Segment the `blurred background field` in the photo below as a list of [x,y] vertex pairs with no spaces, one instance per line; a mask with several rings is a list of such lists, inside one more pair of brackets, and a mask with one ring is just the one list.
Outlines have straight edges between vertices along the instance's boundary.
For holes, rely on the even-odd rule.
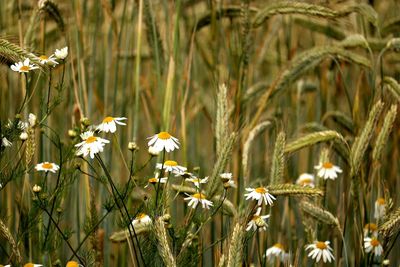
[[[118,127],[116,134],[105,136],[110,142],[101,155],[115,183],[123,189],[129,179],[131,158],[137,169],[150,162],[132,176],[136,183],[125,202],[132,217],[140,212],[152,213],[153,187],[144,188],[162,157],[149,157],[147,138],[161,131],[167,131],[180,140],[181,147],[167,156],[202,177],[212,176],[230,133],[236,134],[234,145],[219,173],[232,172],[238,188],[229,190],[227,199],[233,204],[231,212],[218,212],[199,232],[195,231],[213,211],[204,214],[198,209],[192,218],[182,196],[163,199],[171,218],[168,222],[168,241],[178,266],[229,266],[219,260],[222,254],[227,261],[234,226],[243,223],[252,206],[244,198],[245,188],[293,183],[304,172],[312,173],[327,151],[329,159],[344,170],[336,180],[316,183],[325,195],[282,193],[269,211],[269,226],[265,232],[247,233],[241,242],[243,246],[236,266],[289,266],[289,263],[271,262],[259,255],[278,241],[284,245],[293,266],[314,266],[303,247],[315,239],[330,240],[336,260],[328,266],[381,266],[386,258],[390,260],[389,266],[399,266],[400,200],[396,193],[400,191],[399,166],[399,121],[396,117],[397,103],[400,99],[400,37],[399,1],[244,1],[136,0],[66,1],[0,0],[0,116],[2,137],[8,134],[13,146],[1,148],[0,175],[0,216],[3,227],[0,238],[0,264],[20,265],[29,261],[49,266],[64,266],[69,259],[77,260],[47,215],[37,207],[32,187],[46,179],[43,198],[59,226],[75,249],[83,242],[78,252],[85,266],[145,266],[167,266],[154,233],[139,234],[144,259],[137,262],[127,237],[113,239],[124,227],[118,211],[107,212],[111,199],[104,185],[105,175],[96,161],[74,157],[74,145],[80,141],[78,135],[87,125],[98,124],[107,116],[126,117],[126,126]],[[29,73],[28,84],[32,95],[20,115],[16,116],[26,93],[24,76],[11,70],[11,64],[24,59],[20,52],[13,57],[7,47],[11,43],[38,56],[68,46],[68,58],[55,68],[43,68]],[[385,254],[375,259],[363,251],[363,226],[368,223],[378,224]],[[29,113],[36,114],[40,123],[29,135],[28,141],[21,142],[17,134],[7,130],[7,121],[19,118],[26,122]],[[309,201],[333,214],[339,225],[330,225],[301,208],[300,201]],[[44,161],[62,163],[62,175],[35,172],[34,165]],[[374,219],[375,200],[385,199],[387,217]],[[187,255],[178,258],[179,251],[189,232],[196,233]],[[283,159],[275,157],[277,135],[284,131],[286,140],[281,147]],[[385,137],[381,135],[388,115],[392,118]],[[48,117],[46,104],[50,80],[50,111]],[[132,152],[128,149],[128,142],[135,142],[139,149]],[[192,229],[181,229],[188,217]],[[175,177],[172,183],[179,185],[181,180]],[[56,191],[59,177],[63,185]],[[223,95],[222,84],[226,85],[226,96]],[[95,231],[85,238],[95,224]]]

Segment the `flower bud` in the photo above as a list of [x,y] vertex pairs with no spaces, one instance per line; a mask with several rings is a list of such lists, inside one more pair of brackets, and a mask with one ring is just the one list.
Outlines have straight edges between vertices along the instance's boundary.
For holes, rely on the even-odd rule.
[[139,149],[138,145],[134,142],[129,142],[128,144],[128,148],[130,151],[134,151]]
[[148,150],[148,152],[151,156],[155,157],[159,155],[160,152],[156,149],[154,148],[156,147],[150,146]]
[[19,137],[21,139],[19,140],[26,141],[28,138],[28,133],[26,132],[22,132]]
[[31,128],[32,126],[32,128],[36,126],[37,120],[36,114],[35,116],[33,113],[29,113],[28,117],[28,121]]
[[39,193],[42,189],[39,185],[35,184],[33,187],[33,189],[32,189],[34,193]]
[[71,129],[69,129],[68,132],[68,136],[71,138],[73,138],[77,136],[77,132],[75,130]]

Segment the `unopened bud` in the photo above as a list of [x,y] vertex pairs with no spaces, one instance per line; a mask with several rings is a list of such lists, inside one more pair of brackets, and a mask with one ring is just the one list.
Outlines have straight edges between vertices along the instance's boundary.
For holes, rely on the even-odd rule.
[[28,133],[24,132],[22,132],[19,137],[21,139],[19,140],[26,141],[28,138]]
[[150,146],[148,150],[148,152],[151,156],[155,157],[159,155],[160,151],[155,148],[156,147]]
[[71,129],[69,130],[68,131],[68,136],[72,138],[76,137],[77,136],[77,132],[75,130]]
[[138,145],[134,142],[129,142],[128,144],[128,148],[130,151],[134,151],[139,149]]
[[28,117],[28,121],[31,128],[32,126],[32,128],[36,126],[37,120],[36,114],[35,116],[33,113],[29,113]]
[[34,193],[39,193],[42,189],[39,185],[35,184],[32,189]]

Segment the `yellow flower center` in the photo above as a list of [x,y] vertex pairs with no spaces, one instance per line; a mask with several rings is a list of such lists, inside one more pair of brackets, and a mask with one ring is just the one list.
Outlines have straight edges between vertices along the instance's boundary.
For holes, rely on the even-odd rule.
[[327,244],[326,246],[325,242],[321,242],[320,241],[316,242],[316,248],[320,249],[321,250],[327,249]]
[[26,267],[34,267],[34,264],[32,263],[27,263],[23,266]]
[[53,164],[51,163],[43,163],[42,166],[42,168],[47,169],[52,169],[53,168]]
[[144,218],[145,216],[146,218],[146,214],[144,213],[139,213],[136,217],[135,219],[140,220]]
[[264,187],[258,187],[260,188],[256,188],[255,191],[256,192],[260,194],[264,194],[268,192],[267,191]]
[[196,193],[192,195],[193,198],[200,199],[206,199],[206,196],[204,194],[198,193]]
[[75,261],[69,261],[66,265],[66,267],[77,267],[80,265]]
[[23,65],[25,66],[20,67],[20,70],[23,71],[29,71],[30,69],[30,67],[28,66]]
[[371,231],[376,231],[377,229],[377,225],[373,223],[369,223],[365,225],[364,229]]
[[324,162],[326,163],[323,163],[322,167],[326,169],[330,169],[333,168],[333,164],[329,162]]
[[155,178],[151,178],[147,180],[149,181],[147,182],[152,183],[157,183],[157,179]]
[[282,250],[284,249],[283,245],[281,243],[278,243],[274,244],[274,247],[278,248]]
[[158,134],[158,138],[165,140],[170,139],[171,137],[171,135],[167,132],[161,132]]
[[257,221],[260,217],[259,215],[253,215],[252,218],[253,221]]
[[91,136],[89,137],[84,141],[87,143],[92,143],[96,141],[97,139],[97,137]]
[[169,166],[177,166],[178,164],[176,161],[168,160],[164,162],[164,165]]
[[44,55],[42,55],[38,58],[40,59],[43,60],[48,60],[48,57]]
[[113,121],[115,119],[112,117],[108,116],[103,119],[103,123],[109,123]]
[[380,205],[385,205],[385,199],[383,198],[379,198],[375,201]]
[[380,242],[376,239],[374,238],[370,241],[371,245],[371,246],[376,247],[380,245]]

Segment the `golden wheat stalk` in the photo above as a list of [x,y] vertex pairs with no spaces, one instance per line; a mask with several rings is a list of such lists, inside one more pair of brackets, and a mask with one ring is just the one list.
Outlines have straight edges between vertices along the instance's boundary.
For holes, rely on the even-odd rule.
[[400,101],[400,85],[394,78],[385,76],[387,77],[384,77],[383,82],[386,86],[384,87],[398,100],[396,101]]
[[353,34],[346,37],[346,38],[339,43],[339,45],[343,47],[348,48],[360,47],[368,49],[370,52],[371,50],[371,49],[368,42],[364,36],[360,34]]
[[400,230],[400,208],[397,209],[397,210],[391,213],[386,216],[384,222],[379,225],[378,230],[381,235],[386,239],[389,239],[397,235],[397,234]]
[[221,152],[218,156],[218,160],[214,166],[212,173],[210,177],[206,191],[206,196],[212,198],[218,190],[220,184],[220,189],[222,189],[222,183],[219,177],[219,176],[224,170],[230,158],[232,149],[237,137],[237,133],[232,133],[227,140],[226,139]]
[[339,221],[333,214],[326,210],[311,203],[306,201],[301,201],[300,206],[303,212],[307,214],[316,220],[328,225],[337,227],[340,232],[342,230],[341,229]]
[[17,263],[21,264],[22,260],[21,254],[18,248],[17,244],[14,239],[9,230],[2,220],[0,218],[0,235],[4,237],[9,243],[11,247],[13,256],[14,256]]
[[267,127],[271,125],[271,121],[264,121],[260,123],[250,131],[249,135],[246,140],[243,147],[242,159],[242,163],[243,171],[245,179],[245,186],[248,182],[247,181],[249,178],[249,170],[248,166],[249,160],[250,150],[253,143],[256,137],[262,133]]
[[310,4],[302,2],[290,1],[283,1],[281,2],[273,3],[260,10],[256,15],[253,21],[253,26],[256,27],[260,26],[261,24],[272,16],[279,14],[283,15],[288,14],[298,14],[305,15],[309,17],[318,17],[328,19],[332,19],[346,16],[350,14],[355,12],[360,14],[366,19],[373,24],[377,26],[378,20],[378,16],[374,9],[370,6],[366,4],[358,4],[360,3],[344,6],[341,10],[337,11],[320,5]]
[[160,218],[157,218],[154,224],[154,227],[155,235],[158,241],[159,251],[159,253],[166,267],[172,267],[176,266],[176,262],[174,257],[173,256],[169,245],[167,236],[165,228],[164,221],[162,217],[158,217]]
[[300,195],[309,196],[322,196],[325,194],[324,193],[321,189],[317,188],[304,187],[299,185],[291,184],[280,184],[276,185],[271,185],[267,187],[269,193],[275,196],[283,195],[284,196],[302,196]]
[[228,105],[227,88],[225,84],[221,84],[218,88],[217,99],[216,123],[215,129],[216,145],[216,150],[218,156],[222,151],[224,142],[228,137]]
[[272,162],[270,177],[270,183],[271,185],[275,185],[281,183],[282,183],[285,161],[284,152],[286,139],[285,141],[285,134],[284,132],[280,132],[277,137],[275,142],[275,146],[273,155]]
[[31,62],[35,63],[36,64],[40,67],[42,67],[42,63],[41,65],[38,57],[15,44],[11,43],[8,41],[4,39],[0,39],[0,57],[2,57],[8,60],[9,61],[14,62],[18,61],[26,59],[24,58],[29,58]]
[[325,46],[321,47],[316,47],[298,54],[291,62],[289,67],[281,73],[278,77],[259,99],[258,108],[250,124],[250,128],[254,127],[257,123],[266,106],[269,99],[273,94],[280,93],[301,76],[316,66],[326,58],[339,58],[342,60],[357,64],[367,68],[371,68],[371,62],[366,58],[337,46]]
[[293,141],[286,145],[285,149],[285,153],[292,153],[308,146],[314,145],[321,142],[336,141],[338,141],[347,146],[346,140],[344,138],[341,134],[335,131],[329,130],[325,130],[327,131],[321,131],[309,134],[308,134]]
[[230,243],[228,253],[227,265],[225,266],[232,267],[238,267],[242,266],[243,251],[244,245],[245,230],[244,227],[240,223],[236,223],[236,224],[233,231]]
[[372,159],[375,161],[379,161],[382,155],[385,146],[387,142],[395,120],[396,119],[397,111],[397,105],[392,105],[390,109],[387,113],[385,117],[381,131],[380,131],[375,143],[372,154]]
[[362,130],[360,134],[356,138],[351,148],[350,158],[351,162],[351,166],[350,177],[354,177],[358,174],[364,156],[373,134],[377,122],[384,105],[381,101],[378,101],[372,108],[367,121]]

